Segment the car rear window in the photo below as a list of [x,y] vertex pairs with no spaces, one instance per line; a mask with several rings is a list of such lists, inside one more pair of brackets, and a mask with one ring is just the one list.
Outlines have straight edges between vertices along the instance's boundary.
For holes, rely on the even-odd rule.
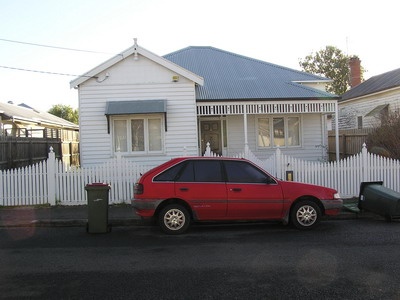
[[184,164],[180,163],[178,164],[173,166],[161,173],[155,177],[154,177],[153,181],[175,181],[176,178],[181,169],[182,169],[183,165]]

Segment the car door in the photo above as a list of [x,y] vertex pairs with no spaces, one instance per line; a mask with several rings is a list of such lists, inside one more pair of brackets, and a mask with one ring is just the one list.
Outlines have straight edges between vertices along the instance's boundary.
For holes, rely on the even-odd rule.
[[284,200],[281,187],[270,175],[248,162],[244,161],[232,161],[224,161],[227,179],[228,208],[227,213],[227,218],[238,219],[278,219],[282,217]]
[[175,181],[175,193],[177,197],[188,202],[192,208],[196,218],[200,220],[215,220],[223,218],[226,216],[227,206],[227,195],[226,184],[223,175],[221,161],[213,159],[209,160],[204,159],[202,160],[189,160],[184,168]]

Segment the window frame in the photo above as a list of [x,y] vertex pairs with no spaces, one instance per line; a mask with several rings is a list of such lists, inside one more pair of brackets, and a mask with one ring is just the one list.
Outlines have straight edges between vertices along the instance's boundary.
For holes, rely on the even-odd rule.
[[[274,148],[297,148],[302,147],[303,141],[302,122],[303,124],[301,115],[284,115],[286,116],[279,115],[264,115],[256,118],[255,134],[256,138],[256,147],[258,150]],[[298,128],[299,140],[299,145],[288,145],[289,133],[289,118],[298,118],[299,124]],[[284,125],[284,145],[276,145],[274,139],[275,138],[274,133],[274,119],[283,119]],[[269,128],[268,127],[270,144],[269,146],[264,146],[260,145],[259,140],[260,125],[260,120],[264,120],[267,119]]]
[[[112,135],[111,140],[112,153],[120,153],[126,155],[140,156],[141,155],[157,155],[165,153],[165,118],[164,114],[160,113],[156,113],[154,114],[143,114],[121,115],[111,117],[111,124],[112,126],[111,131]],[[143,120],[144,142],[144,151],[132,151],[132,130],[131,126],[132,120]],[[115,127],[115,121],[125,121],[126,126],[127,146],[127,151],[123,152],[117,151],[115,148],[116,144],[115,143],[116,136],[114,131]],[[159,120],[160,127],[161,149],[159,150],[154,150],[150,151],[150,143],[149,120],[155,120],[153,119]]]

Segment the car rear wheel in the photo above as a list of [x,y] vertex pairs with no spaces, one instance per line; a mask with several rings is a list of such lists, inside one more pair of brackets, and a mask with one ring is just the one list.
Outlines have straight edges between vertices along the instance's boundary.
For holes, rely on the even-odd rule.
[[319,207],[315,202],[308,200],[304,200],[295,204],[291,211],[291,221],[294,226],[299,229],[310,229],[316,226],[319,222],[321,218],[321,211]]
[[159,224],[161,228],[165,233],[170,234],[181,234],[185,232],[188,228],[190,224],[190,215],[188,211],[184,206],[177,204],[170,204],[163,208],[160,212],[158,218]]

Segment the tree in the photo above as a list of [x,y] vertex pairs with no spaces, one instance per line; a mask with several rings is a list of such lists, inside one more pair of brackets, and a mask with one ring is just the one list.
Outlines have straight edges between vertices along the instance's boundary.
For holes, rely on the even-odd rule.
[[58,105],[53,105],[48,112],[49,113],[54,115],[71,122],[77,124],[79,123],[79,114],[77,109],[73,109],[71,106],[67,105],[57,104]]
[[[337,95],[341,95],[347,91],[350,87],[350,80],[349,59],[357,56],[347,56],[339,49],[333,46],[326,46],[326,48],[314,53],[312,53],[304,58],[299,60],[299,63],[305,72],[329,78],[333,80],[333,82],[327,85],[326,91]],[[361,66],[361,79],[363,74],[364,70]]]
[[382,156],[389,157],[395,159],[400,159],[400,112],[392,112],[381,118],[380,126],[376,126],[372,132],[368,134],[367,141],[368,148],[369,148],[371,153],[374,153]]

